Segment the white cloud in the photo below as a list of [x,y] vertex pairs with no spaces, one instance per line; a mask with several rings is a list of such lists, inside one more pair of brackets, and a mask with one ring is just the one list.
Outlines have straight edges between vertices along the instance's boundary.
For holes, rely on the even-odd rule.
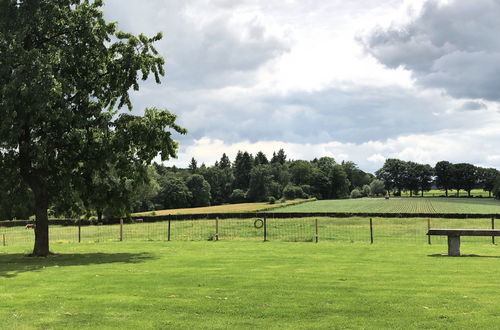
[[229,144],[221,140],[206,138],[196,140],[194,144],[183,148],[179,159],[170,161],[169,164],[185,167],[193,155],[199,161],[211,165],[225,153],[233,160],[238,150],[247,151],[254,154],[261,150],[269,157],[276,151],[283,147],[289,159],[303,159],[310,160],[324,156],[334,157],[338,163],[344,160],[354,161],[365,171],[373,172],[382,166],[386,158],[396,158],[433,165],[439,161],[446,160],[453,162],[468,162],[479,166],[500,168],[500,157],[499,153],[489,154],[489,150],[493,149],[494,141],[500,141],[500,131],[496,130],[497,123],[465,135],[459,130],[446,130],[429,134],[416,134],[398,137],[398,138],[360,143],[348,143],[334,142],[311,144],[313,143],[294,143],[278,141],[265,141],[253,142],[245,141]]
[[444,159],[499,166],[496,149],[500,139],[494,128],[498,123],[498,56],[500,42],[497,36],[497,2],[488,1],[360,0],[355,1],[333,0],[244,0],[240,1],[168,0],[131,1],[107,0],[106,17],[118,21],[121,28],[135,33],[144,32],[150,35],[162,30],[166,37],[157,46],[166,59],[166,76],[161,86],[147,81],[133,97],[136,113],[148,106],[164,107],[179,115],[179,123],[188,129],[188,135],[179,137],[182,149],[177,165],[185,166],[193,156],[201,162],[212,163],[225,152],[234,156],[238,150],[263,151],[269,156],[282,147],[293,159],[311,159],[322,155],[353,160],[366,170],[373,171],[389,156],[430,163]]

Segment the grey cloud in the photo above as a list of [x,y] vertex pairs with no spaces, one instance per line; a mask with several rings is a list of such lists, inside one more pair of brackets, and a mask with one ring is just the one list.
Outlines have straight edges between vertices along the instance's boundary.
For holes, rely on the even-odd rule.
[[372,140],[382,140],[407,134],[426,133],[448,127],[457,127],[461,125],[460,116],[442,114],[438,118],[435,114],[443,108],[442,102],[413,95],[411,91],[395,87],[393,89],[377,88],[366,88],[349,91],[334,89],[311,93],[304,92],[281,96],[260,92],[251,93],[224,98],[205,92],[194,91],[190,92],[173,89],[151,89],[151,93],[134,99],[136,106],[140,108],[147,102],[167,107],[179,115],[179,123],[189,130],[188,136],[181,137],[182,144],[191,144],[193,140],[208,137],[231,143],[242,141],[284,141],[296,143],[323,143],[332,141],[360,143]]
[[480,102],[471,101],[467,101],[462,105],[461,110],[467,111],[471,111],[482,110],[487,109],[487,107],[484,103]]
[[[288,42],[281,37],[270,34],[262,24],[256,19],[250,19],[246,22],[237,26],[231,20],[232,12],[227,10],[217,10],[218,4],[209,5],[208,9],[203,7],[203,1],[165,1],[155,0],[151,1],[129,2],[124,6],[121,0],[109,0],[105,9],[106,15],[119,22],[119,26],[124,30],[136,33],[145,32],[151,34],[160,30],[164,32],[165,38],[158,45],[158,50],[166,59],[167,76],[164,82],[175,85],[179,88],[202,89],[219,88],[232,85],[248,85],[254,81],[254,72],[261,66],[288,51]],[[200,11],[195,16],[191,14],[193,7]]]
[[405,26],[397,28],[393,27],[386,30],[377,29],[362,40],[366,50],[387,67],[394,68],[401,66],[411,70],[418,83],[426,87],[445,89],[451,96],[458,98],[480,98],[496,101],[500,100],[500,91],[497,87],[500,82],[500,39],[497,34],[500,29],[500,2],[488,0],[466,1],[453,1],[447,4],[440,4],[435,0],[430,0],[424,6],[420,15],[410,23]]

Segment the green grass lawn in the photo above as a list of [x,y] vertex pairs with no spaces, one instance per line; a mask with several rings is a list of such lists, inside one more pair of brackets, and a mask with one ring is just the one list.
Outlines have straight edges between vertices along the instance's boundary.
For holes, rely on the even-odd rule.
[[52,246],[57,255],[44,259],[28,258],[23,255],[30,250],[28,246],[0,247],[0,327],[6,329],[63,329],[80,328],[95,329],[210,328],[321,329],[344,328],[359,329],[416,328],[453,329],[476,328],[490,329],[500,322],[498,284],[500,249],[488,243],[463,244],[461,252],[475,256],[455,258],[441,256],[446,250],[446,244],[433,245],[398,243],[373,244],[355,243],[218,242],[117,242],[96,244],[62,244]]
[[359,199],[331,200],[322,200],[296,205],[286,207],[270,211],[278,213],[281,212],[350,212],[397,213],[436,213],[440,214],[447,213],[464,213],[487,214],[500,214],[500,201],[495,199],[477,198],[391,198],[387,200],[380,198],[363,198]]

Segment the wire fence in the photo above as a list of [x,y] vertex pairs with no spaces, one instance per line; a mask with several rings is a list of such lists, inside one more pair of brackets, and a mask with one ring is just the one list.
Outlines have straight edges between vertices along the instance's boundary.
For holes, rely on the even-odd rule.
[[[49,236],[52,243],[94,243],[118,241],[221,241],[235,240],[250,241],[323,242],[321,241],[354,243],[361,242],[380,244],[394,242],[404,242],[410,244],[447,244],[447,237],[434,236],[430,238],[426,235],[428,228],[467,229],[491,229],[494,224],[494,218],[464,219],[389,218],[369,218],[365,217],[337,218],[326,217],[320,218],[275,218],[271,217],[239,219],[232,218],[222,219],[174,220],[158,222],[150,222],[127,224],[77,226],[61,226],[53,225],[49,227]],[[30,245],[34,244],[34,230],[23,227],[0,227],[0,246]],[[476,242],[485,243],[493,241],[490,237],[462,237],[463,242]]]

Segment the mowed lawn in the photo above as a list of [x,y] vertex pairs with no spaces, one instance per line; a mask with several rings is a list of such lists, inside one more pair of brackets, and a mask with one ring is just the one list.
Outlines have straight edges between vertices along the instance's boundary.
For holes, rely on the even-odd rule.
[[500,201],[488,198],[391,198],[387,200],[383,198],[362,198],[360,199],[330,200],[321,200],[298,205],[294,205],[270,211],[271,212],[337,212],[370,213],[435,213],[439,214],[452,213],[500,214]]
[[7,329],[96,329],[109,328],[132,329],[175,328],[227,328],[297,329],[368,328],[385,329],[389,328],[490,329],[500,324],[498,284],[500,248],[487,242],[464,244],[461,252],[474,256],[456,258],[441,256],[447,245],[403,244],[324,243],[245,242],[122,242],[94,244],[55,244],[52,249],[57,255],[44,259],[29,258],[24,256],[30,247],[0,247],[0,327]]

